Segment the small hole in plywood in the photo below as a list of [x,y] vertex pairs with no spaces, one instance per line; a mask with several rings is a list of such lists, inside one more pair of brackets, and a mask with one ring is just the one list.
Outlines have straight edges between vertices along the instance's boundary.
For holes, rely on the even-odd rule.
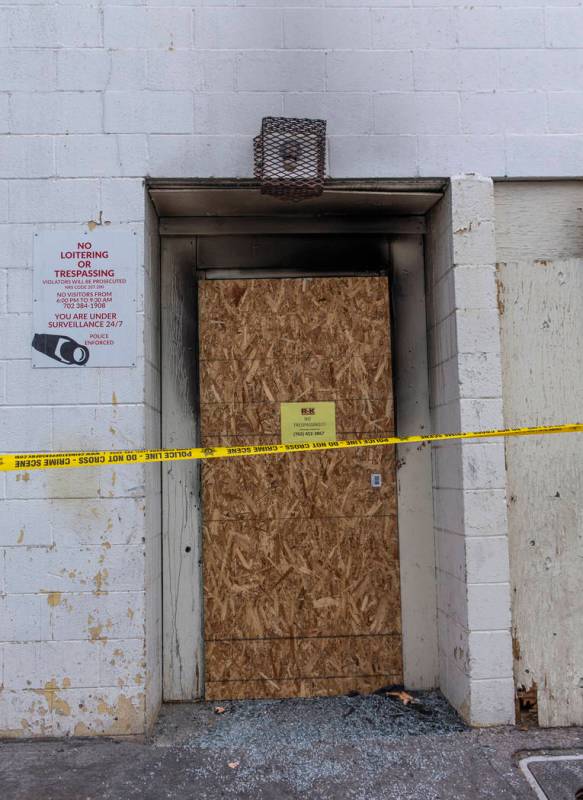
[[192,552],[191,551],[191,547],[190,546],[186,546],[185,548],[185,552],[188,553]]

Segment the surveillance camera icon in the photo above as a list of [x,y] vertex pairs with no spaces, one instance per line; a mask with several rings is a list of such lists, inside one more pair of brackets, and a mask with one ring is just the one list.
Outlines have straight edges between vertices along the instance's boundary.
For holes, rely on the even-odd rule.
[[84,366],[89,359],[89,349],[67,336],[47,334],[34,334],[32,343],[32,347],[41,353],[63,364],[77,366]]

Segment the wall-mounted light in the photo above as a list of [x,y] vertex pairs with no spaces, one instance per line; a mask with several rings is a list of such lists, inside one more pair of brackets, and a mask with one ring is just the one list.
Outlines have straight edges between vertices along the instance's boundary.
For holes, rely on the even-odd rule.
[[296,201],[322,195],[325,173],[326,133],[326,121],[306,119],[267,117],[262,120],[261,132],[254,140],[254,174],[261,186],[261,193],[273,195],[285,199]]

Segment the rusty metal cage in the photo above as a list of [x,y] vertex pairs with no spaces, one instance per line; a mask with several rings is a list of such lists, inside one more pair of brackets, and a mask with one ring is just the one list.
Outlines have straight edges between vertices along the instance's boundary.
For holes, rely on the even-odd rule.
[[262,120],[261,134],[254,138],[254,173],[261,186],[261,193],[293,201],[297,201],[322,195],[325,173],[326,136],[326,120],[319,120],[292,118],[266,117]]

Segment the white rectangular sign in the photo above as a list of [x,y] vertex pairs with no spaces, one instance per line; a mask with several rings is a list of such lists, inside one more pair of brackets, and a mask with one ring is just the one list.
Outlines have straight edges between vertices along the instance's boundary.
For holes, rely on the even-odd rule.
[[32,361],[34,367],[103,367],[136,366],[136,295],[137,239],[133,232],[104,230],[82,231],[72,229],[68,231],[38,232],[34,238],[34,283]]

